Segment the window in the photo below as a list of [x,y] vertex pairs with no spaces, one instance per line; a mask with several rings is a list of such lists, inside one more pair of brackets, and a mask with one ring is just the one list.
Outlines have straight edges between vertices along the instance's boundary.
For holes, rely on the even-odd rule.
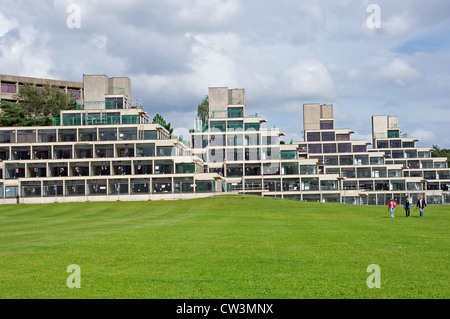
[[401,140],[391,140],[390,143],[390,147],[393,148],[401,148]]
[[[324,164],[327,165],[331,166],[334,165],[338,165],[338,156],[325,156],[324,159]],[[325,149],[325,145],[324,143],[324,147]]]
[[243,111],[243,107],[236,107],[230,108],[229,106],[228,111],[228,118],[240,118],[244,116]]
[[334,128],[333,121],[334,120],[321,120],[320,123],[320,129],[332,129]]
[[349,141],[350,139],[350,134],[336,134],[336,140],[339,141]]
[[180,163],[176,164],[176,173],[180,174],[187,173],[195,173],[195,164],[193,163]]
[[152,162],[151,160],[149,161],[134,161],[134,173],[135,175],[152,174],[153,168]]
[[348,153],[346,152],[350,153],[351,151],[351,143],[339,143],[338,146],[338,152],[341,153]]
[[157,130],[143,130],[145,131],[140,131],[140,139],[143,140],[156,140],[157,138]]
[[17,143],[35,143],[36,141],[36,130],[18,130],[17,133]]
[[349,178],[354,178],[356,177],[355,173],[355,169],[353,168],[341,168],[341,176]]
[[230,161],[242,161],[243,159],[243,149],[241,148],[231,148],[227,149],[227,160]]
[[335,141],[335,132],[322,132],[322,141]]
[[353,156],[351,155],[341,155],[340,158],[340,165],[353,165]]
[[277,136],[263,136],[262,139],[262,145],[279,145],[279,137]]
[[135,127],[133,128],[120,128],[119,131],[119,140],[136,140],[137,138],[137,128]]
[[371,176],[371,169],[369,168],[357,168],[357,177],[360,178],[370,178]]
[[154,166],[155,164],[154,168],[155,174],[172,174],[174,169],[172,161],[155,161]]
[[336,144],[332,143],[324,143],[323,146],[323,153],[336,153]]
[[245,175],[248,176],[254,176],[261,175],[261,165],[259,164],[245,164]]
[[338,181],[336,180],[323,180],[319,183],[321,184],[321,189],[324,190],[338,190]]
[[299,173],[298,164],[296,163],[282,163],[282,175],[296,175]]
[[368,165],[369,163],[368,155],[355,155],[354,161],[355,165]]
[[229,134],[227,137],[227,145],[230,146],[239,146],[243,145],[243,135],[239,134]]
[[14,84],[2,83],[1,86],[1,92],[6,93],[16,93],[16,85]]
[[170,178],[152,178],[152,185],[153,193],[172,193],[172,179]]
[[308,148],[308,152],[312,154],[318,153],[322,153],[322,145],[320,144],[309,144]]
[[282,161],[284,159],[297,159],[298,155],[297,151],[281,151],[281,157]]
[[243,176],[243,165],[241,164],[228,164],[226,167],[226,171],[227,177],[239,177]]
[[300,174],[303,175],[317,174],[317,166],[315,165],[300,165]]
[[104,141],[117,140],[117,129],[115,128],[99,128],[99,131],[100,141]]
[[279,175],[280,173],[280,167],[279,163],[264,163],[263,166],[263,175]]
[[155,144],[153,143],[144,143],[140,144],[136,144],[136,156],[139,157],[150,157],[155,156]]
[[353,145],[353,152],[366,152],[367,150],[367,146],[365,145]]
[[320,141],[320,132],[308,132],[307,135],[307,141]]
[[384,140],[380,140],[378,141],[377,142],[377,148],[388,148],[389,146],[388,141]]
[[157,149],[157,156],[176,156],[176,150],[174,146],[158,146]]

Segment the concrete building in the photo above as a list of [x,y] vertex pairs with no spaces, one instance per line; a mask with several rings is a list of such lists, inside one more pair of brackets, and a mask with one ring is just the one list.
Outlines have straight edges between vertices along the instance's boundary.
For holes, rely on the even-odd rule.
[[[78,91],[83,93],[78,101],[76,110],[62,111],[59,118],[53,118],[53,126],[0,128],[0,203],[38,203],[84,201],[177,199],[209,196],[220,188],[221,175],[215,173],[205,173],[202,160],[191,155],[188,148],[158,123],[151,123],[149,115],[144,110],[138,99],[131,99],[131,82],[129,78],[109,78],[104,75],[85,75]],[[56,83],[40,79],[16,78],[16,88],[19,83]],[[14,100],[14,94],[7,95],[9,101]],[[14,77],[3,76],[2,78],[10,79]]]
[[190,135],[189,146],[172,136],[160,123],[153,123],[148,113],[144,111],[140,100],[131,96],[131,80],[126,77],[110,78],[105,75],[84,75],[81,83],[18,77],[1,75],[2,100],[15,101],[14,96],[25,83],[58,85],[65,93],[78,92],[77,110],[62,111],[59,118],[53,118],[53,126],[27,127],[0,127],[0,203],[34,203],[111,200],[150,200],[204,197],[219,193],[241,193],[295,200],[372,205],[385,205],[392,196],[401,204],[407,196],[414,202],[422,195],[432,204],[450,204],[450,170],[447,165],[447,158],[431,158],[431,149],[416,147],[417,139],[400,132],[398,118],[394,116],[372,116],[372,141],[352,140],[353,130],[346,128],[336,128],[333,105],[303,104],[304,140],[283,144],[280,139],[284,134],[277,129],[265,129],[265,120],[257,114],[247,115],[245,90],[222,87],[209,88],[209,117],[206,123],[197,122]]
[[397,116],[373,116],[373,143],[363,140],[352,140],[351,136],[354,132],[350,129],[337,129],[335,125],[333,105],[303,104],[304,140],[287,144],[280,144],[280,138],[283,134],[276,129],[268,130],[263,127],[264,120],[256,115],[245,115],[245,93],[244,89],[209,88],[210,109],[208,122],[197,126],[191,136],[192,153],[203,159],[210,172],[217,172],[223,176],[223,191],[230,191],[252,193],[264,196],[307,201],[336,202],[356,204],[385,205],[392,196],[401,204],[407,196],[414,202],[423,194],[433,204],[450,203],[450,171],[447,167],[447,158],[431,158],[431,148],[419,148],[415,146],[416,139],[400,132]]

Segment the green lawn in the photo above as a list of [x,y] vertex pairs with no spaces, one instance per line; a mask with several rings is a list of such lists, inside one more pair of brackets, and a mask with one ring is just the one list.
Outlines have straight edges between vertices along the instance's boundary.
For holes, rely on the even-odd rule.
[[[313,203],[263,198],[213,198],[179,201],[126,202],[103,202],[29,205],[0,205],[0,298],[271,298],[449,298],[449,246],[450,206],[427,207],[424,219],[418,218],[418,211],[412,210],[411,218],[406,219],[402,208],[398,206],[395,218],[391,219],[386,207],[359,206]],[[381,272],[381,288],[368,289],[366,282],[368,276],[367,267],[371,264],[379,264]],[[78,264],[81,270],[81,288],[68,288],[65,283],[69,275],[66,270],[70,264]]]

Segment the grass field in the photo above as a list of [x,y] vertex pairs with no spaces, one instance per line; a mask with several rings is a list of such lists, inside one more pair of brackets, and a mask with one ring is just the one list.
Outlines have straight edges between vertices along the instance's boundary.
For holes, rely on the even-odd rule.
[[[413,209],[411,218],[406,219],[402,207],[398,207],[395,218],[391,219],[385,207],[358,206],[301,202],[266,198],[213,198],[179,201],[126,202],[104,202],[0,206],[0,298],[221,298],[295,298],[449,298],[449,244],[450,206],[427,207],[423,220],[418,217],[418,212]],[[66,281],[69,275],[66,267],[76,263],[81,269],[81,288],[67,288]],[[381,288],[369,289],[366,282],[369,275],[366,268],[371,264],[379,264],[381,276]]]

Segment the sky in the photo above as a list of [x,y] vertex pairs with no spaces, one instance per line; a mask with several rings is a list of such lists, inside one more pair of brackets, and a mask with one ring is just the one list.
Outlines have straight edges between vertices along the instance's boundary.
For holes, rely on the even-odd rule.
[[111,77],[130,77],[132,84],[132,97],[141,99],[145,109],[152,116],[159,112],[175,129],[174,134],[186,137],[188,129],[193,128],[198,105],[208,93],[208,87],[245,88],[247,114],[258,114],[267,120],[266,128],[280,128],[286,142],[303,140],[302,104],[307,103],[334,104],[335,128],[349,128],[356,132],[351,138],[371,141],[371,115],[398,115],[401,132],[419,139],[418,146],[450,148],[450,0],[419,1],[415,0],[392,1],[388,0],[277,0],[168,0],[164,1],[74,0],[0,0],[0,73],[4,74],[74,81],[82,81],[83,74],[105,74]]

